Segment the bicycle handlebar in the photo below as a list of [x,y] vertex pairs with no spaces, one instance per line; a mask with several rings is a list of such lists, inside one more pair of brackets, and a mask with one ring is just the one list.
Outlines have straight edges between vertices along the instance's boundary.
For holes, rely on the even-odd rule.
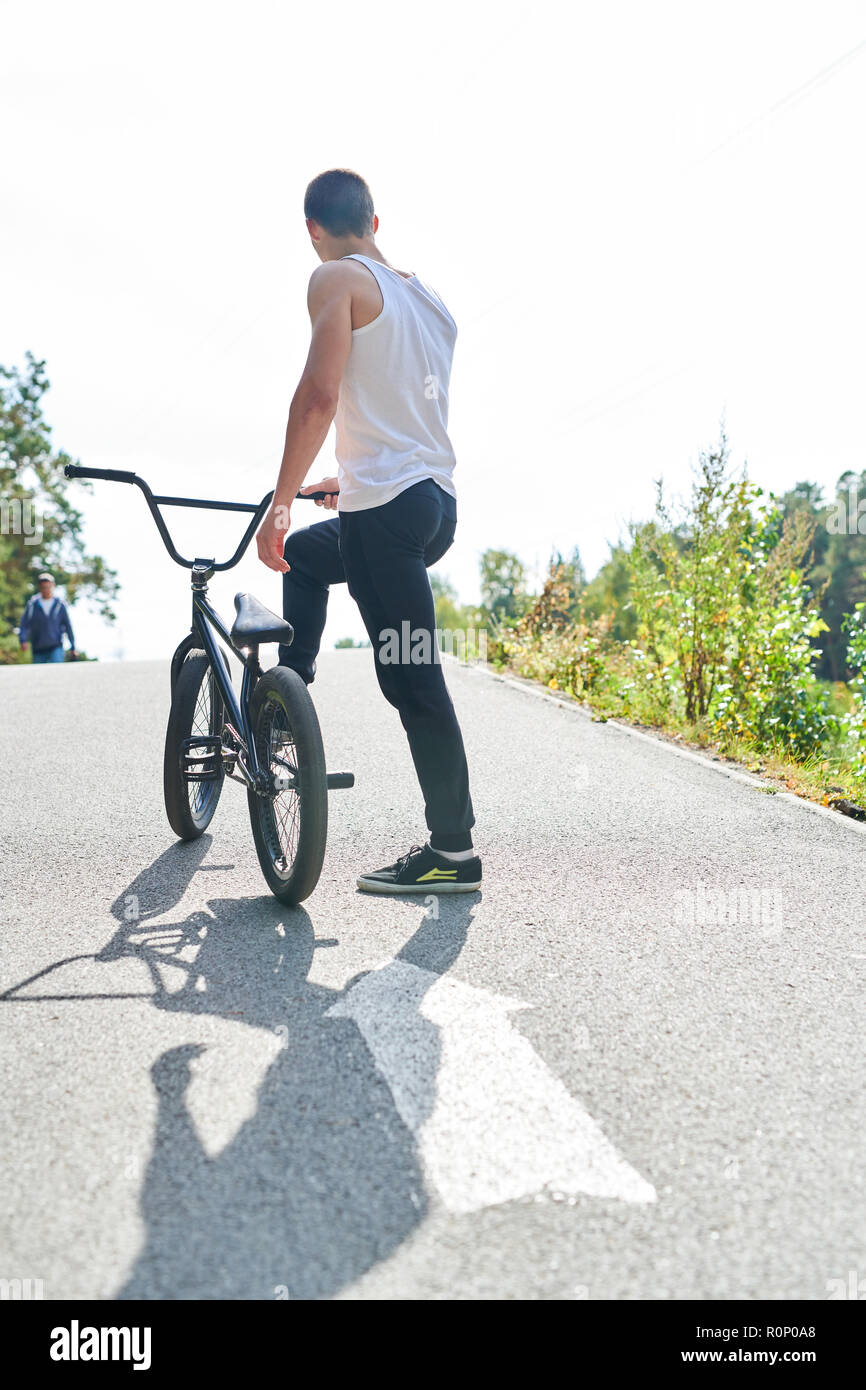
[[115,470],[90,469],[70,464],[65,466],[64,472],[67,477],[78,477],[97,478],[131,484],[137,482],[137,476],[131,472]]
[[[176,549],[159,508],[165,505],[253,513],[252,518],[232,558],[224,562],[213,562],[214,571],[223,571],[234,567],[242,557],[273,496],[273,491],[266,494],[258,504],[226,502],[161,495],[154,495],[148,484],[134,472],[88,468],[69,463],[63,468],[66,478],[84,478],[120,482],[138,486],[144,494],[160,535],[172,559],[181,566],[192,569],[196,561],[185,559]],[[307,494],[296,493],[296,497],[305,500],[321,500],[330,494],[321,491]]]

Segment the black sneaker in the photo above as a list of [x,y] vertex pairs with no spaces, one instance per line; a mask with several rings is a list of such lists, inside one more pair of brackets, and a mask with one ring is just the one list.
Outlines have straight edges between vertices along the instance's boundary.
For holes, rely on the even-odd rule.
[[481,861],[478,856],[459,861],[450,860],[438,853],[427,844],[422,847],[415,845],[392,865],[360,876],[357,881],[358,888],[363,891],[382,894],[417,893],[437,894],[442,893],[471,892],[480,888],[482,876]]

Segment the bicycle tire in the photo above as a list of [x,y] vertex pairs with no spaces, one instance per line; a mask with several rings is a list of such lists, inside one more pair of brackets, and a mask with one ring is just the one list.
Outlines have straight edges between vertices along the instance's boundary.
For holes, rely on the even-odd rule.
[[305,900],[317,886],[323,864],[327,834],[328,806],[327,779],[321,731],[313,702],[302,679],[290,668],[278,666],[264,673],[256,684],[250,703],[250,724],[260,766],[272,773],[281,772],[293,778],[292,786],[267,798],[248,789],[248,802],[254,841],[262,872],[272,893],[282,902],[293,905]]
[[[224,770],[221,758],[216,760],[216,776],[213,780],[189,781],[183,776],[184,740],[199,734],[223,734],[224,706],[213,676],[207,655],[203,650],[194,648],[186,654],[177,677],[169,715],[164,752],[164,796],[166,813],[172,829],[181,840],[188,841],[198,838],[206,829],[214,815],[224,781]],[[203,702],[200,694],[207,679],[209,689]]]

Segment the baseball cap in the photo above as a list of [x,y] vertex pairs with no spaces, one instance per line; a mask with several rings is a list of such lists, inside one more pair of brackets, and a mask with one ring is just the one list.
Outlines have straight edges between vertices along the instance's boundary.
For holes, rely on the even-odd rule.
[[54,583],[55,581],[54,577],[51,573],[47,572],[42,572],[38,577],[37,582],[41,583],[46,581]]

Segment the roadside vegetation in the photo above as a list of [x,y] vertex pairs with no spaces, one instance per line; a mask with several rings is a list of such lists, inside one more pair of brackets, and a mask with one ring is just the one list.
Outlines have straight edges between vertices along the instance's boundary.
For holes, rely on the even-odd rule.
[[567,559],[555,553],[541,585],[532,590],[519,558],[506,552],[487,551],[481,561],[481,609],[461,609],[452,588],[439,579],[436,593],[439,627],[463,623],[487,630],[487,659],[497,669],[530,679],[588,706],[597,718],[620,718],[730,758],[800,794],[855,814],[866,799],[866,474],[843,474],[832,502],[825,503],[816,485],[803,482],[780,498],[763,493],[742,468],[733,468],[724,431],[716,445],[701,454],[687,499],[675,504],[659,481],[653,517],[630,526],[597,575],[587,583],[577,552]]

